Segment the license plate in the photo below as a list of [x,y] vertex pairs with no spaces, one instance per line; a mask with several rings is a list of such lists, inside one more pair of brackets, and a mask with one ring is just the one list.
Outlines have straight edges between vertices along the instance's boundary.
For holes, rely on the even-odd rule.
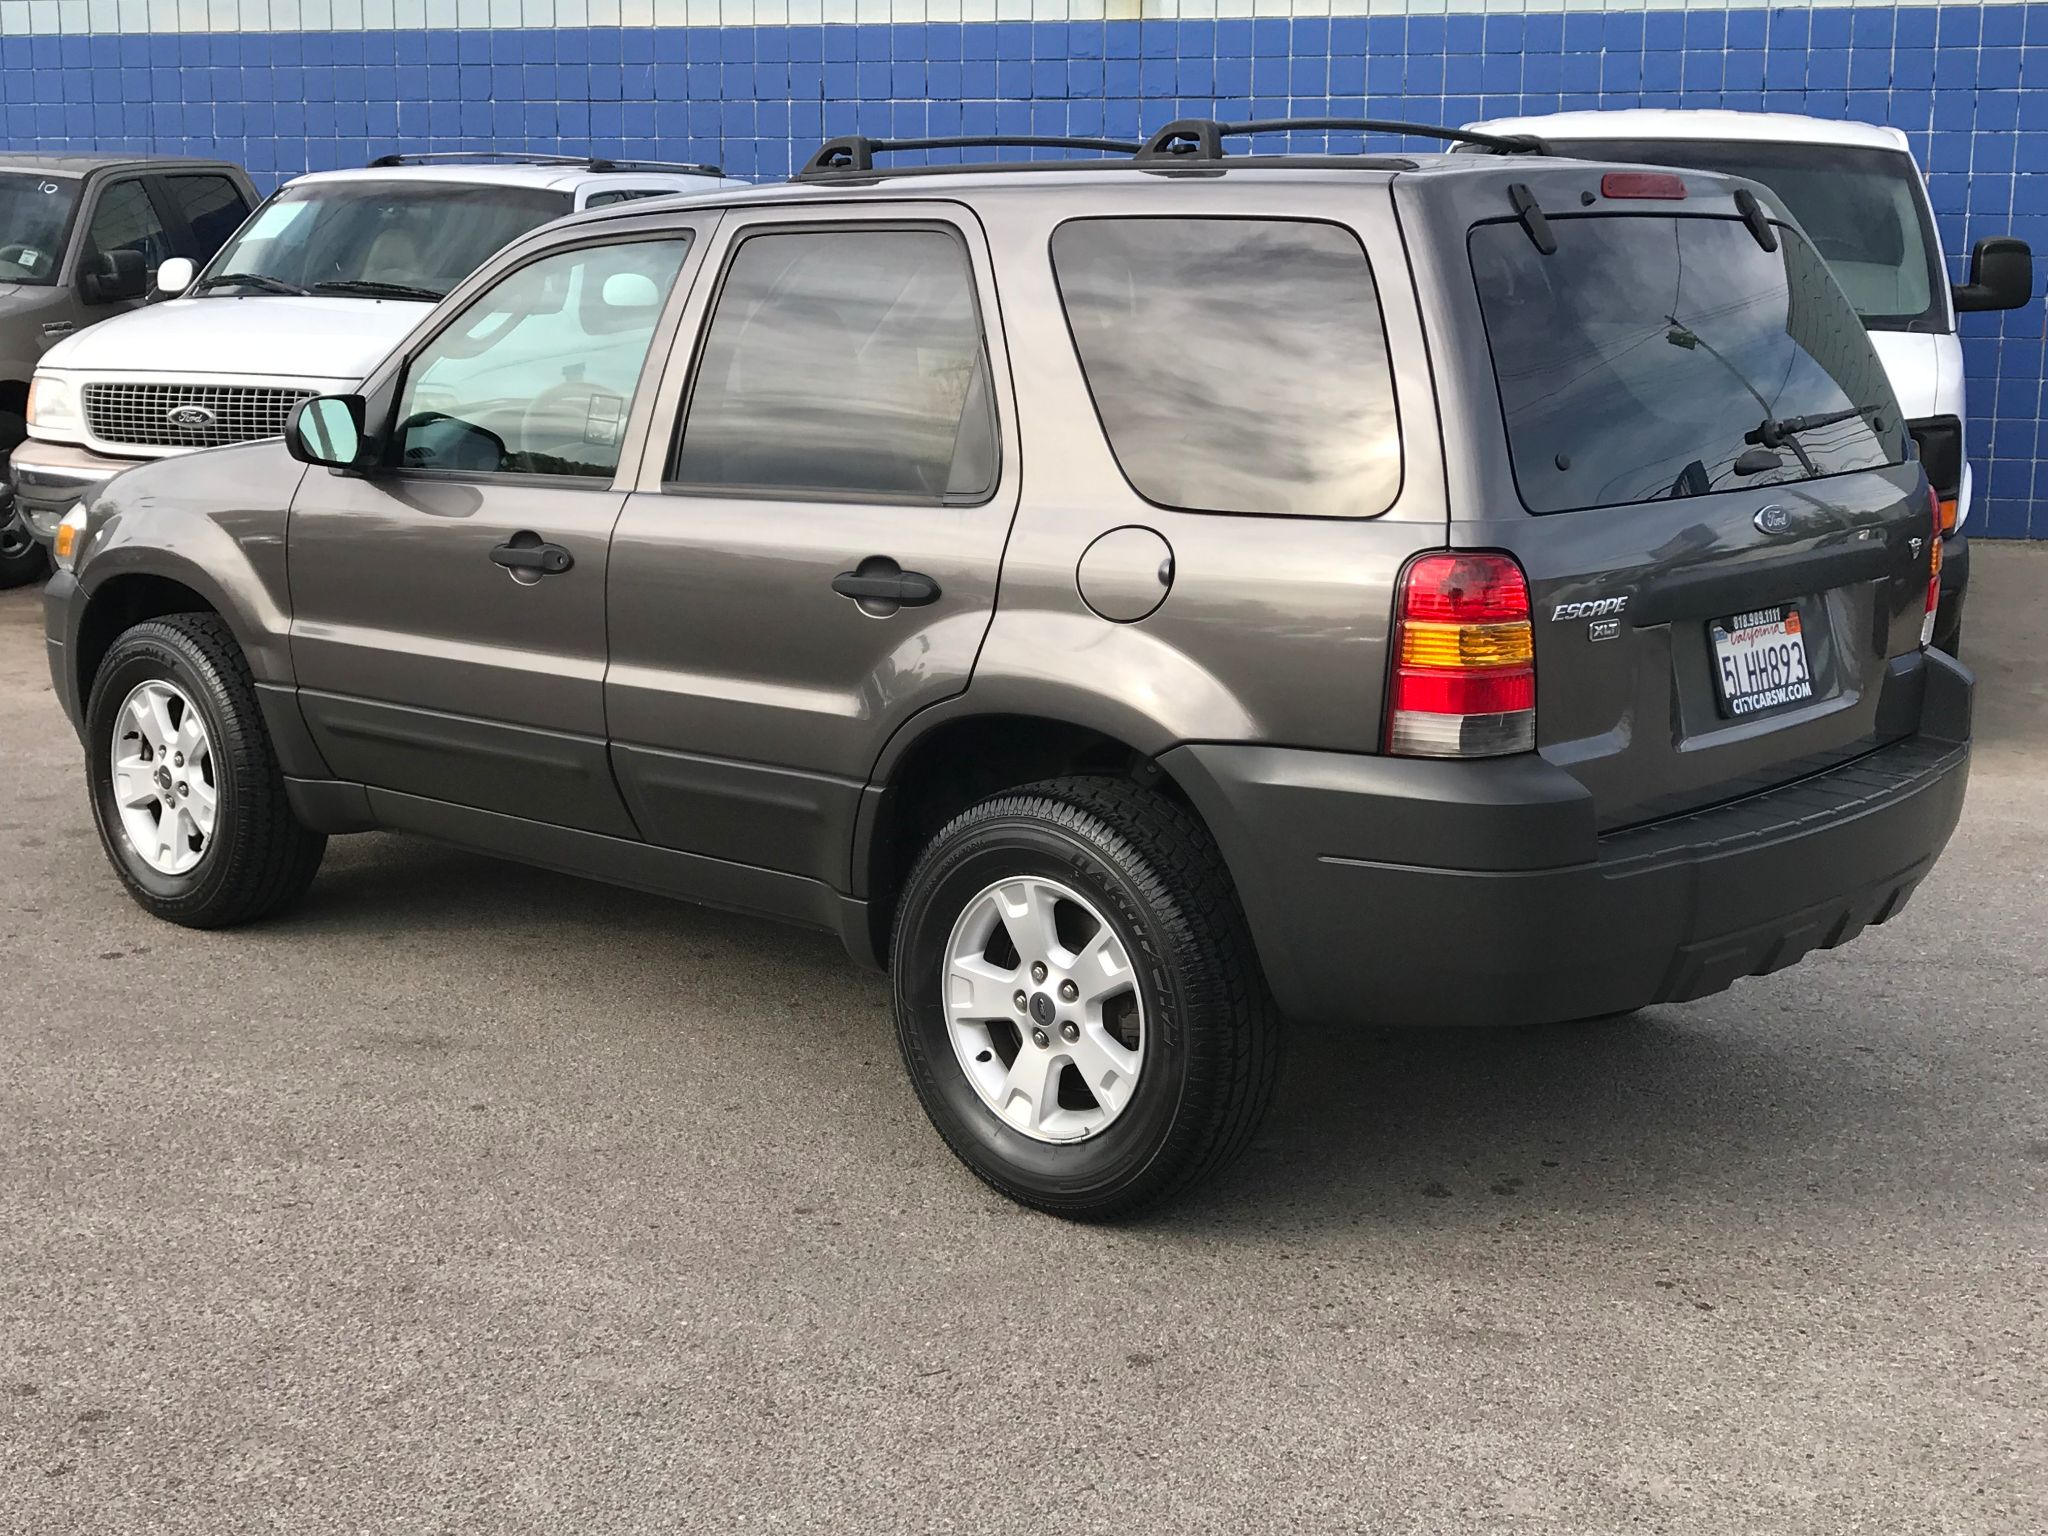
[[1796,607],[1782,606],[1742,613],[1709,623],[1721,709],[1724,715],[1741,719],[1812,698],[1813,690],[1800,615]]

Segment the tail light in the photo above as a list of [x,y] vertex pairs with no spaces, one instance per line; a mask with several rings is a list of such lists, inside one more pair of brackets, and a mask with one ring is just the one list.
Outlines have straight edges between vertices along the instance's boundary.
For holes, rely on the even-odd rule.
[[1943,562],[1943,511],[1941,501],[1931,483],[1927,489],[1931,520],[1931,558],[1920,644],[1924,647],[1931,643],[1935,630],[1940,593],[1940,578]]
[[1907,427],[1915,441],[1921,460],[1937,499],[1939,532],[1944,535],[1953,533],[1957,524],[1963,465],[1962,444],[1962,425],[1958,417],[1942,416],[1908,422]]
[[1398,596],[1385,742],[1388,753],[1405,756],[1480,757],[1534,749],[1535,683],[1530,599],[1525,575],[1511,556],[1495,553],[1435,553],[1414,558],[1404,571]]

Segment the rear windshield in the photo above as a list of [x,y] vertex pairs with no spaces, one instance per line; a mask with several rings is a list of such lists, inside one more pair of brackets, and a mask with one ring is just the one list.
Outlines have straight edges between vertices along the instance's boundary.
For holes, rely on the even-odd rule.
[[1470,253],[1521,498],[1530,511],[1544,513],[1627,504],[1807,479],[1903,462],[1906,439],[1890,387],[1866,334],[1825,266],[1795,230],[1778,224],[1780,250],[1766,253],[1740,220],[1697,216],[1597,215],[1551,218],[1557,249],[1546,257],[1515,220],[1479,225],[1469,234]]
[[1368,517],[1387,510],[1400,487],[1401,461],[1393,386],[1372,270],[1355,234],[1334,224],[1271,219],[1132,218],[1072,220],[1056,229],[1050,245],[1058,286],[1089,388],[1118,465],[1139,494],[1160,506],[1209,511]]
[[1559,153],[1726,173],[1758,181],[1778,194],[1830,266],[1864,323],[1874,329],[1907,330],[1946,329],[1944,282],[1915,162],[1901,151],[1831,145],[1668,141],[1570,141],[1552,145]]

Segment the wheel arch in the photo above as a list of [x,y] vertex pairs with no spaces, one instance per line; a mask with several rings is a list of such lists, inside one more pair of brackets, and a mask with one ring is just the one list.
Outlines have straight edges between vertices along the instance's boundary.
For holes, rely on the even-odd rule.
[[854,893],[865,901],[868,952],[860,957],[880,966],[887,964],[895,910],[906,878],[929,839],[957,814],[987,797],[1051,778],[1082,774],[1128,778],[1182,803],[1200,818],[1185,793],[1141,742],[1148,733],[1073,714],[1051,714],[1004,708],[955,713],[935,708],[921,730],[906,730],[893,739],[865,792],[856,825],[851,870]]
[[182,580],[154,572],[130,571],[100,581],[87,593],[70,646],[74,683],[83,716],[83,706],[90,700],[93,684],[109,650],[122,633],[138,624],[177,613],[199,612],[215,615],[234,628],[233,622],[206,593]]

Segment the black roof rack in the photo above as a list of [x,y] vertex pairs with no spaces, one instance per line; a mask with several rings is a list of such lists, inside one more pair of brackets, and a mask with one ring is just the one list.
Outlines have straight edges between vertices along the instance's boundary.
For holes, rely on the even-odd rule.
[[876,174],[875,157],[882,154],[938,149],[1022,147],[1075,149],[1136,156],[1143,146],[1134,141],[1089,137],[1022,135],[955,136],[912,139],[874,139],[856,134],[828,140],[809,158],[793,179],[801,181],[836,175]]
[[1496,135],[1398,120],[1335,118],[1294,118],[1228,122],[1194,118],[1173,121],[1152,134],[1137,153],[1137,160],[1213,161],[1225,158],[1222,140],[1226,137],[1282,132],[1349,132],[1393,134],[1429,138],[1476,147],[1497,154],[1548,154],[1546,142],[1533,135]]
[[471,163],[519,164],[581,168],[600,173],[631,172],[670,172],[719,176],[724,174],[721,168],[712,164],[620,159],[605,157],[566,155],[512,151],[448,151],[444,152],[392,153],[380,156],[368,162],[369,168],[387,168],[423,164]]

